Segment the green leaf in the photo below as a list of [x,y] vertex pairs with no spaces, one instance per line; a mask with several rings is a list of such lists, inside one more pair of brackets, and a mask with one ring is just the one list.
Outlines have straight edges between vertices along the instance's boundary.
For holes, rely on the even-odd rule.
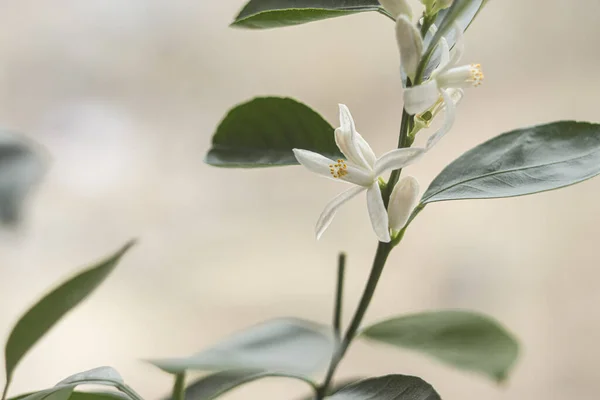
[[283,318],[269,321],[259,324],[237,333],[227,338],[210,348],[190,357],[152,360],[148,362],[170,373],[177,374],[188,370],[219,371],[237,369],[257,369],[285,375],[307,376],[324,366],[330,360],[333,349],[333,340],[328,328],[311,322],[298,319]]
[[334,136],[334,128],[318,114],[305,105],[289,98],[266,97],[257,98],[233,108],[222,121],[213,137],[212,147],[206,157],[206,163],[215,166],[245,168],[292,165],[298,164],[291,149],[296,148],[314,151],[334,159],[343,157],[335,143]]
[[250,0],[235,19],[231,26],[253,29],[263,29],[290,26],[336,17],[371,11],[385,12],[380,6],[378,0],[267,0]]
[[433,181],[423,196],[422,204],[440,201],[467,199],[500,198],[531,194],[568,186],[585,180],[600,174],[600,125],[585,122],[564,121],[515,130],[496,137],[470,150],[446,167]]
[[115,387],[124,384],[124,380],[118,371],[111,367],[105,366],[72,375],[57,384],[57,386],[73,384],[92,384],[100,382],[98,381],[107,382],[111,382]]
[[[356,378],[348,378],[342,379],[333,383],[330,387],[327,394],[329,396],[334,394],[349,385],[355,383],[364,379],[365,378],[360,378],[354,377]],[[313,392],[311,394],[303,397],[298,400],[314,400],[315,396]]]
[[349,385],[337,392],[332,396],[326,398],[329,400],[441,400],[441,398],[431,385],[420,378],[411,376],[397,375],[386,376],[367,379],[354,384]]
[[6,383],[3,398],[5,397],[15,369],[23,357],[49,329],[50,329],[69,311],[80,303],[98,287],[116,266],[120,259],[134,243],[130,242],[112,256],[70,279],[55,289],[43,298],[21,317],[13,329],[7,341],[5,349]]
[[[117,392],[72,392],[68,400],[119,400],[130,399],[126,396]],[[28,396],[37,392],[24,394],[10,398],[9,400],[22,400]]]
[[40,181],[46,170],[46,162],[43,158],[40,146],[19,134],[0,130],[0,223],[7,225],[14,225],[19,221],[23,204],[26,198],[32,190]]
[[[268,377],[279,377],[296,378],[306,382],[313,386],[316,384],[301,377],[271,373],[267,371],[257,370],[229,370],[212,374],[202,378],[191,384],[185,389],[185,400],[212,400],[241,385],[260,379]],[[164,400],[172,400],[170,397]]]
[[456,368],[472,371],[486,375],[497,381],[505,380],[509,371],[514,364],[518,355],[518,344],[514,337],[497,322],[486,316],[472,312],[460,311],[435,311],[393,318],[366,328],[361,335],[367,338],[399,347],[417,351],[428,355]]

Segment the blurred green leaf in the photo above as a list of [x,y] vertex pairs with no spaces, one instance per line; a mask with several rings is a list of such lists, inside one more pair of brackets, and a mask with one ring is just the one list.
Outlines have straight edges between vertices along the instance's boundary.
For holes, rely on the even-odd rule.
[[309,375],[322,367],[330,360],[333,349],[333,340],[328,328],[305,320],[285,318],[268,321],[239,332],[223,340],[210,348],[190,357],[150,360],[149,362],[169,373],[176,374],[189,370],[212,371],[219,371],[239,369],[262,370],[272,373],[305,377]]
[[116,385],[122,385],[124,381],[119,372],[112,367],[105,366],[78,373],[71,376],[58,383],[57,386],[73,384],[81,384],[86,383],[91,384],[99,381],[112,382]]
[[397,375],[386,376],[367,379],[361,381],[347,386],[334,394],[334,395],[326,398],[329,400],[442,400],[432,386],[420,378],[411,376]]
[[563,121],[515,130],[496,137],[468,151],[445,168],[434,180],[424,194],[421,202],[425,204],[437,201],[510,197],[536,193],[568,186],[585,180],[600,174],[600,125],[586,122]]
[[45,390],[33,393],[23,398],[22,400],[68,400],[73,392],[76,385],[64,385],[66,386],[55,387]]
[[107,259],[84,271],[62,284],[44,297],[23,315],[13,329],[7,341],[5,349],[6,383],[3,398],[5,398],[15,369],[23,357],[47,331],[53,327],[65,314],[86,298],[99,286],[115,267],[121,258],[134,243],[130,242],[112,256]]
[[[123,394],[116,392],[72,392],[68,400],[119,400],[130,399]],[[21,400],[35,393],[27,393],[10,398],[9,400]]]
[[231,25],[235,27],[240,27],[254,29],[262,29],[282,27],[301,24],[336,17],[371,11],[383,12],[377,0],[256,0],[250,0],[240,12]]
[[222,121],[213,137],[213,143],[205,161],[212,166],[225,167],[250,168],[298,164],[292,151],[293,147],[314,151],[335,159],[343,157],[335,143],[334,136],[334,128],[317,113],[305,105],[289,98],[266,97],[257,98],[233,108]]
[[19,134],[6,131],[0,131],[0,223],[7,225],[14,225],[19,221],[23,204],[27,196],[41,179],[46,169],[46,160],[43,159],[41,150],[38,145]]
[[463,311],[435,311],[393,318],[371,326],[363,330],[361,335],[367,338],[399,347],[417,351],[428,355],[457,368],[477,372],[488,376],[497,381],[505,380],[509,371],[514,364],[518,355],[518,344],[514,337],[498,323],[489,317],[475,313]]
[[[303,377],[299,377],[288,375],[275,374],[260,370],[229,370],[215,373],[204,377],[196,381],[188,386],[185,391],[185,400],[212,400],[241,385],[260,379],[270,377],[283,377],[299,379],[308,383],[312,386],[317,385],[313,382],[309,382]],[[172,400],[170,397],[164,400]]]

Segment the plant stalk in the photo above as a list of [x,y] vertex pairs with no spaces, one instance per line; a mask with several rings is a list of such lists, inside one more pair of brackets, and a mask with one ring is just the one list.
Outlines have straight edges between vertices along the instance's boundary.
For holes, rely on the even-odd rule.
[[344,288],[344,279],[345,273],[346,253],[340,253],[338,260],[337,282],[336,287],[336,293],[334,310],[333,323],[333,329],[335,337],[338,343],[341,342],[341,328],[343,292]]
[[175,376],[175,382],[173,387],[172,400],[185,400],[185,373],[180,373]]
[[324,381],[317,391],[316,400],[322,400],[327,394],[331,381],[336,370],[352,341],[355,337],[376,289],[379,280],[389,254],[393,246],[389,243],[379,242],[370,275],[361,299],[350,324],[343,339],[333,357]]

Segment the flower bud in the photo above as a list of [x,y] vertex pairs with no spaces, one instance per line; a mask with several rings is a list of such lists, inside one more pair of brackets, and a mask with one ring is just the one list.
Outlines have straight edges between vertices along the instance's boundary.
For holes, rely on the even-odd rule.
[[397,18],[396,27],[396,36],[401,58],[401,64],[406,74],[409,78],[414,79],[417,69],[421,59],[423,48],[423,42],[419,31],[416,27],[404,14]]
[[389,227],[393,232],[397,232],[403,229],[417,203],[420,190],[419,182],[413,176],[407,176],[400,179],[400,180],[395,186],[390,197],[388,208]]
[[412,9],[408,4],[406,0],[378,0],[384,9],[388,12],[397,20],[401,15],[406,15],[410,19],[412,19]]

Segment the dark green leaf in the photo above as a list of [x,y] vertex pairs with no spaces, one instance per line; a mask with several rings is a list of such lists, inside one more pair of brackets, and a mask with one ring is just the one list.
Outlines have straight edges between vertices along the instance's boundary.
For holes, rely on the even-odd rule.
[[255,29],[261,29],[282,27],[301,24],[324,19],[370,11],[383,11],[379,4],[378,0],[250,0],[235,19],[231,26]]
[[111,393],[107,392],[73,392],[68,400],[118,400],[131,399],[125,395],[118,392]]
[[367,379],[351,385],[347,386],[328,398],[328,400],[442,400],[432,386],[420,378],[411,376],[397,375],[389,375],[381,377]]
[[13,225],[19,221],[24,200],[34,187],[41,179],[46,169],[46,163],[42,156],[38,145],[32,142],[21,135],[12,132],[0,131],[0,223]]
[[457,368],[468,370],[484,374],[498,381],[504,380],[516,360],[518,353],[518,344],[514,337],[498,323],[490,318],[476,313],[461,311],[435,311],[394,318],[374,325],[367,328],[362,332],[362,336],[399,347],[419,351]]
[[[296,378],[296,377],[288,375],[275,374],[259,370],[229,370],[215,373],[202,378],[191,384],[185,389],[185,400],[210,400],[218,397],[239,386],[256,380],[268,377],[279,377]],[[297,379],[306,380],[302,376]],[[170,400],[170,397],[164,400]],[[308,382],[312,385],[315,383]]]
[[133,244],[131,241],[111,257],[80,273],[55,289],[43,298],[21,317],[13,329],[7,341],[5,349],[6,378],[5,395],[11,380],[14,370],[23,357],[40,338],[50,329],[69,311],[76,306],[95,290],[104,280],[115,267],[120,259]]
[[330,360],[333,347],[333,342],[330,332],[326,327],[310,322],[297,319],[286,318],[268,321],[239,332],[208,349],[190,357],[154,360],[148,361],[167,372],[175,374],[188,370],[219,371],[236,369],[265,370],[271,373],[299,376],[306,376],[314,372],[323,366]]
[[265,97],[267,98],[257,98],[233,108],[222,121],[213,137],[212,147],[205,160],[208,164],[221,167],[249,168],[298,164],[291,149],[297,148],[315,151],[335,159],[342,157],[335,143],[333,127],[318,114],[305,105],[288,98]]
[[[351,384],[355,383],[364,379],[365,378],[358,378],[354,377],[356,378],[350,378],[342,379],[339,381],[334,382],[330,387],[327,394],[328,396],[332,395],[342,389]],[[311,393],[311,394],[303,397],[299,400],[314,400],[315,396],[314,393]]]
[[[126,396],[117,392],[72,392],[68,400],[119,400],[130,399]],[[8,399],[11,400],[21,400],[35,393],[27,393]]]
[[470,150],[449,165],[434,179],[420,201],[424,204],[438,201],[467,199],[498,198],[525,195],[559,188],[580,182],[600,174],[600,125],[589,123],[569,121],[563,121],[511,131],[496,137]]
[[66,385],[64,386],[56,387],[34,393],[27,396],[21,400],[68,400],[72,393],[76,385]]

